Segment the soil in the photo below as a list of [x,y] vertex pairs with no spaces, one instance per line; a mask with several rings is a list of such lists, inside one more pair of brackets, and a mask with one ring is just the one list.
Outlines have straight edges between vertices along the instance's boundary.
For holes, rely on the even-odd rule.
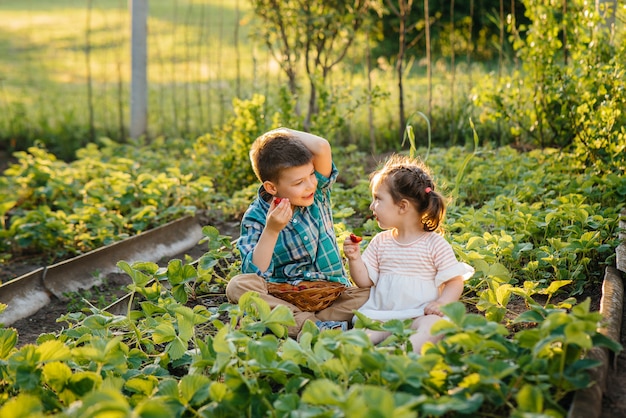
[[[90,305],[102,309],[115,302],[127,294],[126,286],[132,283],[130,277],[124,273],[109,273],[103,280],[101,285],[68,296],[68,300],[62,300],[53,296],[50,303],[29,317],[18,320],[9,326],[18,330],[18,346],[35,343],[41,334],[59,332],[70,324],[61,320],[62,316],[70,312],[90,309]],[[203,255],[206,250],[206,244],[195,247],[186,252],[171,257],[171,259],[185,259],[185,255],[189,255],[194,259]],[[225,295],[212,296],[218,305],[225,300]],[[215,306],[209,298],[204,298],[202,302],[208,306]],[[27,265],[23,265],[13,269],[17,271],[27,269]],[[161,260],[158,264],[162,266],[166,265],[169,260]]]
[[[53,296],[49,304],[32,315],[12,323],[9,327],[14,328],[18,331],[18,347],[28,344],[34,344],[41,334],[58,332],[70,325],[65,321],[60,320],[66,313],[89,309],[91,305],[101,309],[105,308],[127,294],[126,286],[132,283],[130,277],[124,273],[110,273],[103,280],[101,285],[68,296],[68,300],[62,300]],[[8,264],[0,265],[0,283],[22,275],[41,267],[35,260],[26,258],[12,261]],[[166,266],[171,259],[179,259],[183,260],[188,256],[194,260],[206,253],[206,244],[199,244],[189,250],[158,262],[159,266]],[[207,219],[203,219],[204,224],[214,225],[222,235],[233,237],[238,236],[238,222],[228,221],[211,221],[206,223]],[[202,298],[201,303],[208,307],[218,306],[226,301],[225,294],[217,294]]]

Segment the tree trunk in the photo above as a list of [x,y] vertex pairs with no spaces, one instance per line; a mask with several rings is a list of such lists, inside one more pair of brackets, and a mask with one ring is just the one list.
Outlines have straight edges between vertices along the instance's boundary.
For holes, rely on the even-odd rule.
[[368,123],[369,127],[370,147],[372,155],[376,155],[376,140],[374,123],[373,118],[372,91],[372,63],[370,39],[369,33],[368,31],[367,38],[367,69],[368,91]]
[[451,48],[450,67],[451,75],[450,98],[451,115],[450,120],[450,140],[452,144],[456,144],[456,130],[455,97],[456,68],[455,59],[455,23],[454,19],[455,15],[454,11],[455,1],[451,0],[450,3],[450,44]]
[[95,140],[94,111],[93,102],[93,84],[91,70],[91,41],[90,37],[91,33],[91,15],[93,7],[93,1],[89,0],[87,8],[86,37],[85,59],[86,63],[87,85],[87,94],[89,121],[89,142],[94,142]]

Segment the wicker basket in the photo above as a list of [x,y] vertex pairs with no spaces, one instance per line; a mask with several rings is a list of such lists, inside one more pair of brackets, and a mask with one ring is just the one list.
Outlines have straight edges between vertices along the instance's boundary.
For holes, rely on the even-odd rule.
[[336,300],[346,287],[340,283],[324,281],[303,281],[296,285],[292,285],[287,283],[267,283],[268,292],[274,296],[282,299],[296,306],[303,311],[316,312],[325,309]]

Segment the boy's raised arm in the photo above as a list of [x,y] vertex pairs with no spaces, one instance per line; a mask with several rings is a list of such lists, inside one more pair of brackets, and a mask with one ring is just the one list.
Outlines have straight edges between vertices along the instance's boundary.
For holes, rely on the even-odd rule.
[[325,177],[329,177],[332,171],[332,152],[330,144],[326,139],[313,134],[288,128],[277,128],[278,131],[283,130],[295,136],[310,150],[313,155],[313,163],[315,170]]

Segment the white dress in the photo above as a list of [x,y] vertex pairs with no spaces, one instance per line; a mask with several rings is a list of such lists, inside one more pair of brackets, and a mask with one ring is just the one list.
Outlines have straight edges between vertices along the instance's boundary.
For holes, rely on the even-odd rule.
[[368,300],[358,311],[375,320],[386,321],[392,319],[405,319],[423,316],[425,305],[438,298],[441,284],[459,275],[465,280],[473,275],[474,269],[467,264],[457,260],[450,244],[440,235],[433,232],[425,233],[416,240],[408,244],[402,244],[396,241],[391,230],[386,230],[375,236],[364,251],[362,257],[373,283]]

